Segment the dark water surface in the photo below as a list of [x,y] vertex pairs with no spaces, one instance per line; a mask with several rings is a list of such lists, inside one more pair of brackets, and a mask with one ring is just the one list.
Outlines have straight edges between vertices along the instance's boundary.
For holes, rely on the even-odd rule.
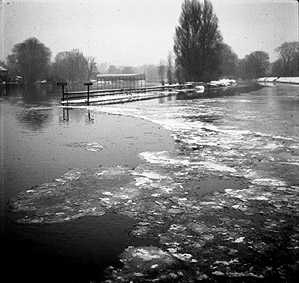
[[[138,153],[144,151],[168,150],[174,147],[174,143],[171,139],[168,132],[159,126],[143,120],[104,113],[91,112],[84,109],[73,109],[69,111],[60,108],[56,99],[42,100],[26,100],[20,96],[13,94],[9,97],[2,97],[0,102],[1,112],[1,163],[1,231],[5,234],[6,258],[6,265],[11,282],[79,282],[88,282],[94,278],[101,278],[104,267],[116,262],[118,255],[133,241],[129,237],[129,232],[135,223],[134,219],[111,212],[99,218],[90,216],[78,219],[79,215],[72,221],[61,223],[54,221],[50,224],[41,225],[37,224],[18,224],[15,220],[20,215],[10,213],[10,201],[16,197],[19,193],[29,191],[36,186],[50,182],[69,172],[115,166],[125,166],[129,168],[135,168],[140,162]],[[52,197],[47,203],[58,200]]]
[[4,131],[4,185],[1,198],[9,202],[6,231],[10,238],[8,260],[12,272],[19,269],[26,273],[24,281],[39,282],[38,270],[52,276],[43,276],[41,281],[58,282],[87,282],[103,279],[103,269],[110,264],[114,266],[106,270],[106,278],[116,282],[146,282],[157,281],[193,282],[197,280],[240,282],[294,281],[298,274],[299,148],[299,86],[277,85],[260,89],[245,90],[232,96],[224,96],[216,93],[204,99],[172,97],[122,105],[95,107],[78,107],[67,112],[51,101],[42,106],[25,103],[18,99],[1,99],[1,120]]

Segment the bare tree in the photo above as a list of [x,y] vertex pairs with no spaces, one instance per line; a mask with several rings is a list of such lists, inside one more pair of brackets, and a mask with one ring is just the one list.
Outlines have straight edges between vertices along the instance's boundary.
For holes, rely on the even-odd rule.
[[103,63],[98,64],[97,68],[99,73],[106,73],[108,69],[108,63],[105,62]]
[[134,74],[135,72],[135,71],[134,67],[130,66],[126,66],[122,68],[121,72],[124,74]]
[[51,53],[49,48],[48,48],[36,38],[30,38],[17,44],[13,47],[12,54],[8,56],[8,64],[10,68],[23,77],[25,85],[29,85],[40,79],[44,79],[48,74],[50,66],[50,61]]
[[89,81],[91,79],[95,79],[95,77],[98,71],[96,62],[94,57],[87,57],[88,71],[87,80]]
[[260,51],[256,51],[254,52],[253,52],[248,55],[246,55],[244,59],[240,60],[239,65],[239,75],[243,78],[248,78],[250,79],[262,77],[266,76],[268,73],[270,64],[269,61],[269,56],[266,52]]
[[74,50],[61,52],[56,55],[55,60],[53,67],[54,72],[59,79],[66,80],[71,84],[75,82],[82,82],[87,80],[89,71],[88,60],[84,57],[83,53],[76,49],[72,49]]
[[169,52],[167,60],[167,79],[169,84],[172,84],[173,82],[173,60],[171,52]]
[[161,59],[158,69],[158,71],[161,84],[164,85],[165,75],[166,67],[163,61]]
[[279,53],[279,59],[278,59],[276,64],[275,65],[275,69],[278,69],[278,65],[279,67],[279,71],[281,75],[288,76],[295,76],[299,75],[299,42],[286,42],[274,50]]
[[110,65],[107,71],[109,74],[120,74],[121,73],[121,69],[120,69],[114,65]]

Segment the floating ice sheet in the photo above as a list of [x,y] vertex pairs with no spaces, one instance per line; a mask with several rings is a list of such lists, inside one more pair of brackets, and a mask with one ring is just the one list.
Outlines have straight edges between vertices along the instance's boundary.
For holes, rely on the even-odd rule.
[[[293,137],[273,135],[241,129],[233,126],[222,125],[223,109],[217,106],[221,99],[207,99],[198,103],[188,103],[183,101],[179,104],[153,107],[105,108],[107,112],[133,116],[149,120],[159,124],[171,131],[178,146],[177,152],[147,152],[139,154],[148,165],[169,178],[148,179],[138,179],[141,187],[158,188],[147,195],[146,210],[138,214],[138,220],[146,219],[147,225],[137,225],[133,232],[136,237],[158,234],[160,242],[159,248],[166,250],[179,262],[189,262],[187,275],[185,269],[178,266],[174,269],[169,265],[163,272],[163,280],[172,280],[179,282],[187,278],[216,281],[221,277],[246,280],[256,280],[266,278],[270,263],[256,264],[253,259],[262,255],[267,259],[267,249],[275,249],[271,239],[276,239],[289,253],[292,247],[298,246],[298,229],[290,234],[293,242],[286,243],[278,238],[286,222],[290,221],[294,224],[298,218],[298,191],[295,186],[290,186],[283,175],[275,176],[272,169],[280,164],[295,166],[299,139]],[[215,174],[231,181],[231,186],[225,182],[224,193],[218,191],[205,195],[200,194],[200,177]],[[127,273],[125,267],[114,272],[113,278],[124,278],[129,281],[137,279],[145,281],[150,279],[161,280],[161,273],[153,275],[148,269],[137,276]],[[256,119],[255,113],[246,112],[237,114],[236,119]],[[248,181],[248,186],[238,188],[236,178]],[[293,215],[293,220],[289,220],[288,214]],[[243,99],[241,103],[248,103],[247,99]]]
[[75,142],[77,143],[73,143],[67,144],[67,146],[80,148],[84,149],[88,151],[97,152],[102,151],[104,147],[100,144],[97,142]]
[[144,158],[147,162],[155,164],[174,165],[181,165],[186,166],[190,164],[190,161],[186,159],[171,157],[170,158],[170,154],[166,151],[162,151],[160,152],[146,152],[140,153],[140,156]]

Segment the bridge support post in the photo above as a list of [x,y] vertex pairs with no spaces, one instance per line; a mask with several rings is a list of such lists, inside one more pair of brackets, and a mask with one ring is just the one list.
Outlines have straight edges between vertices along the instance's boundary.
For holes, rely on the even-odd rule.
[[83,83],[85,84],[83,85],[87,86],[87,105],[91,104],[90,103],[89,101],[90,97],[90,86],[94,83],[90,82]]

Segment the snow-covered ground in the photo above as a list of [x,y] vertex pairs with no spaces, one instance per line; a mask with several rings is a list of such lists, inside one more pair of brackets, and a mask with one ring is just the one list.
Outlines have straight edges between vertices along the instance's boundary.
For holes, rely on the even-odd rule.
[[264,78],[260,78],[256,81],[261,82],[271,82],[286,83],[295,84],[299,84],[299,77],[262,77]]
[[284,83],[288,83],[299,84],[299,77],[281,77],[277,79],[277,82]]
[[217,81],[210,81],[208,84],[208,85],[213,86],[230,86],[236,84],[236,81],[232,79],[221,79]]
[[279,77],[263,77],[256,80],[259,82],[276,82],[278,78]]

